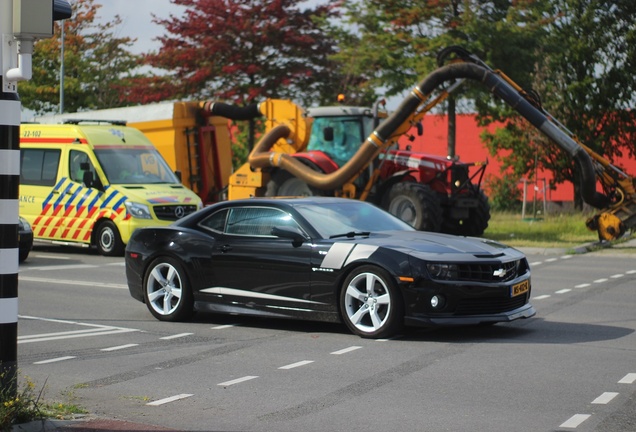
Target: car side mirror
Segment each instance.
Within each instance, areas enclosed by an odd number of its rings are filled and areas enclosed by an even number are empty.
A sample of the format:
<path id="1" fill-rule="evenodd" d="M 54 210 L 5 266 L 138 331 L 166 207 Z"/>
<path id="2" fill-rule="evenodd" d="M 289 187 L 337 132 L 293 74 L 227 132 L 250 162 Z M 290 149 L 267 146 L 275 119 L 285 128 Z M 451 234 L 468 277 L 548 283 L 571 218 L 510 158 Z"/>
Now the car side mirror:
<path id="1" fill-rule="evenodd" d="M 325 127 L 323 130 L 323 136 L 324 140 L 329 142 L 334 140 L 334 128 L 332 127 Z"/>
<path id="2" fill-rule="evenodd" d="M 307 239 L 304 234 L 300 230 L 300 229 L 294 226 L 276 226 L 271 229 L 271 234 L 278 237 L 290 239 L 295 243 L 302 243 Z"/>

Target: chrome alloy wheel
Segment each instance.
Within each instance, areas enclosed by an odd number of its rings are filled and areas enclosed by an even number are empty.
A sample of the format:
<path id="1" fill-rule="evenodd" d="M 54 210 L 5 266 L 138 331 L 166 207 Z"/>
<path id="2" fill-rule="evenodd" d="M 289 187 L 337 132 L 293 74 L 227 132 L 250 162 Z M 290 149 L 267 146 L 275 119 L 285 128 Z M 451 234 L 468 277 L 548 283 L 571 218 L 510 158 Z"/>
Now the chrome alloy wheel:
<path id="1" fill-rule="evenodd" d="M 371 272 L 365 272 L 359 274 L 352 279 L 346 288 L 344 300 L 344 305 L 346 316 L 350 323 L 358 330 L 362 333 L 374 333 L 383 327 L 390 318 L 391 306 L 391 296 L 388 288 L 383 280 L 377 275 Z"/>
<path id="2" fill-rule="evenodd" d="M 180 274 L 174 266 L 166 262 L 161 262 L 156 265 L 149 274 L 146 284 L 146 292 L 149 305 L 159 315 L 167 316 L 175 312 L 178 308 L 181 302 L 183 285 Z"/>

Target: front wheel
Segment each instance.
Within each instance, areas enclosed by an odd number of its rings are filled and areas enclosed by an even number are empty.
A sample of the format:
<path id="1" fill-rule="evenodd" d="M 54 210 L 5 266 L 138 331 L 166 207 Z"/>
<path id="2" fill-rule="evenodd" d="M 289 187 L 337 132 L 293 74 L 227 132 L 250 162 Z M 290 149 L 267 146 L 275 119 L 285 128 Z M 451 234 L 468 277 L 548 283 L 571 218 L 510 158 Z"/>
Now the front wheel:
<path id="1" fill-rule="evenodd" d="M 100 223 L 97 229 L 95 241 L 99 253 L 105 256 L 122 256 L 124 252 L 125 247 L 118 230 L 115 224 L 112 221 L 108 220 L 107 221 Z"/>
<path id="2" fill-rule="evenodd" d="M 340 296 L 340 304 L 342 319 L 350 330 L 355 334 L 364 338 L 381 338 L 393 336 L 402 326 L 404 313 L 402 300 L 399 295 L 396 283 L 386 271 L 378 267 L 372 266 L 362 266 L 351 273 L 344 282 Z"/>
<path id="3" fill-rule="evenodd" d="M 154 260 L 149 267 L 144 280 L 144 292 L 145 302 L 149 310 L 154 317 L 161 321 L 170 321 L 172 322 L 188 320 L 193 315 L 193 296 L 190 287 L 188 286 L 186 273 L 181 264 L 175 259 L 168 257 L 161 257 Z"/>

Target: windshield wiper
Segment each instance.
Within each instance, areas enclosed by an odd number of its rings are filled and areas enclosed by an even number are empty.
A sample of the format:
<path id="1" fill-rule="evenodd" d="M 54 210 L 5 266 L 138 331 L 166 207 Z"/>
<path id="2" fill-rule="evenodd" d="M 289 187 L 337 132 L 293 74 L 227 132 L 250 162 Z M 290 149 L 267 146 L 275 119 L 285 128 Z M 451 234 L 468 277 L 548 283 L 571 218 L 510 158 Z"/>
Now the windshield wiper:
<path id="1" fill-rule="evenodd" d="M 331 239 L 345 237 L 349 238 L 353 238 L 357 236 L 365 236 L 365 237 L 370 235 L 370 231 L 358 232 L 351 231 L 346 233 L 333 235 L 329 237 Z"/>

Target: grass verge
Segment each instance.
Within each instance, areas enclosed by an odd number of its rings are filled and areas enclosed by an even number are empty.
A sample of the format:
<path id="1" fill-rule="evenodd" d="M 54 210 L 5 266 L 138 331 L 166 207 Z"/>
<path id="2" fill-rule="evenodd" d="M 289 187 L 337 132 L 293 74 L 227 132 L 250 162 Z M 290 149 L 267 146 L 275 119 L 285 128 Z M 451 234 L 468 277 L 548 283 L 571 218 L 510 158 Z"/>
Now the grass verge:
<path id="1" fill-rule="evenodd" d="M 514 247 L 564 248 L 568 249 L 583 244 L 598 241 L 598 233 L 588 230 L 585 225 L 585 221 L 591 216 L 581 213 L 574 213 L 547 215 L 541 219 L 531 218 L 522 219 L 519 214 L 505 213 L 493 213 L 483 237 L 499 241 Z"/>

